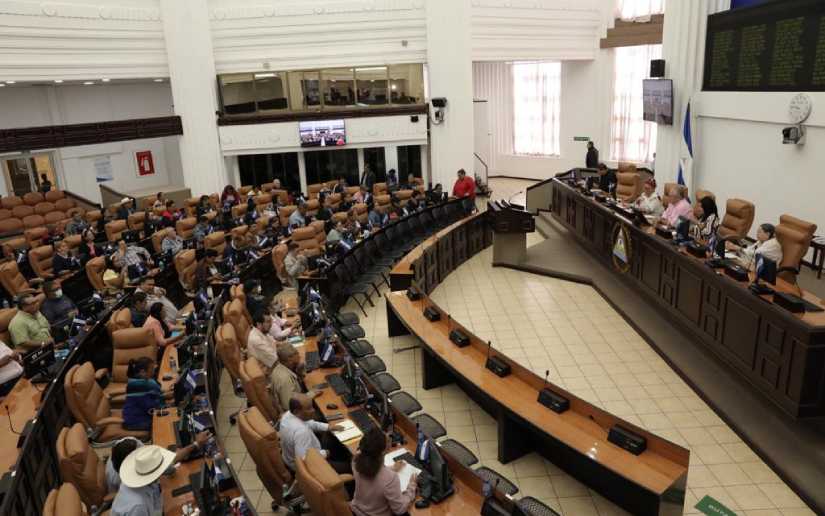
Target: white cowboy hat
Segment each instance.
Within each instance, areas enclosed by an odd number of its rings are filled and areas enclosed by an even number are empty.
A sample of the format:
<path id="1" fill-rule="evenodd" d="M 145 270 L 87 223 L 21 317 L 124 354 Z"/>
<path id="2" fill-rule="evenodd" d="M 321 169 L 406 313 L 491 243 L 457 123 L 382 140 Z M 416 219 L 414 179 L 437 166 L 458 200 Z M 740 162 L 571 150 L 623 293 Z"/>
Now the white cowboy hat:
<path id="1" fill-rule="evenodd" d="M 154 482 L 174 463 L 175 453 L 156 445 L 145 445 L 131 452 L 123 461 L 119 471 L 122 484 L 132 488 L 138 488 L 146 486 Z"/>
<path id="2" fill-rule="evenodd" d="M 130 203 L 131 201 L 131 199 L 127 197 L 124 197 L 120 202 L 121 204 Z"/>

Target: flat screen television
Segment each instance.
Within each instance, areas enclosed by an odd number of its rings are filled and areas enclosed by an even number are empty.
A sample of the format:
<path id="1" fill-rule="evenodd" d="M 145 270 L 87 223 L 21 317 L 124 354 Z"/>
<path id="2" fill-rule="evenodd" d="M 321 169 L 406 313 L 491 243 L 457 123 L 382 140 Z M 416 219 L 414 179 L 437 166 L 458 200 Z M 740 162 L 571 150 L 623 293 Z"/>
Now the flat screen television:
<path id="1" fill-rule="evenodd" d="M 299 136 L 302 147 L 331 147 L 342 146 L 346 144 L 346 137 L 345 124 L 343 119 L 332 120 L 314 121 L 299 122 Z"/>
<path id="2" fill-rule="evenodd" d="M 668 79 L 645 79 L 643 82 L 643 120 L 648 121 L 655 122 L 659 124 L 669 125 L 673 125 L 673 89 L 672 80 Z"/>

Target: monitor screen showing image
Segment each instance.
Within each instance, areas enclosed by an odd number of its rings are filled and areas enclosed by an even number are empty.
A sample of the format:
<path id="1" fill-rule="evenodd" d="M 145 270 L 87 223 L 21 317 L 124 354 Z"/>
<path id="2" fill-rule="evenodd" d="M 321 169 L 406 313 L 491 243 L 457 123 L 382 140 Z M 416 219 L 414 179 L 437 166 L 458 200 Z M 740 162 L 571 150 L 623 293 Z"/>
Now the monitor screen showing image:
<path id="1" fill-rule="evenodd" d="M 647 79 L 643 81 L 643 120 L 648 121 L 655 122 L 659 124 L 669 125 L 673 125 L 673 91 L 672 80 L 668 79 Z"/>
<path id="2" fill-rule="evenodd" d="M 302 147 L 329 147 L 342 146 L 346 144 L 346 136 L 344 119 L 335 120 L 313 121 L 299 122 L 299 136 Z"/>

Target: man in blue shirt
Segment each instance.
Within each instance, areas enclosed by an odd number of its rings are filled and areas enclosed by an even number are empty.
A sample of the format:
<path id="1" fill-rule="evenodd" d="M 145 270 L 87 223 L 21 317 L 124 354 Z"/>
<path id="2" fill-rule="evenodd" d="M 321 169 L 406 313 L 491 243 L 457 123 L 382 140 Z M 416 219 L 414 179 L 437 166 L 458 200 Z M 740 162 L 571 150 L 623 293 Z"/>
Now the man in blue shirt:
<path id="1" fill-rule="evenodd" d="M 305 203 L 300 203 L 297 208 L 289 217 L 289 226 L 294 229 L 295 228 L 302 227 L 306 226 L 306 218 L 307 208 Z"/>

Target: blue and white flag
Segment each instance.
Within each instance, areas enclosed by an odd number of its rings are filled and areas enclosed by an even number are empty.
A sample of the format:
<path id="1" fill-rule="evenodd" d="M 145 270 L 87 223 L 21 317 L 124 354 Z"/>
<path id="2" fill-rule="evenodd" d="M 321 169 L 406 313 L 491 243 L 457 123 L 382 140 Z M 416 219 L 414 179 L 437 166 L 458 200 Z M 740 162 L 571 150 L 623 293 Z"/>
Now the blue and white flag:
<path id="1" fill-rule="evenodd" d="M 683 121 L 682 140 L 678 170 L 677 175 L 677 183 L 681 185 L 691 187 L 692 179 L 693 151 L 691 121 L 690 101 L 688 100 Z"/>

